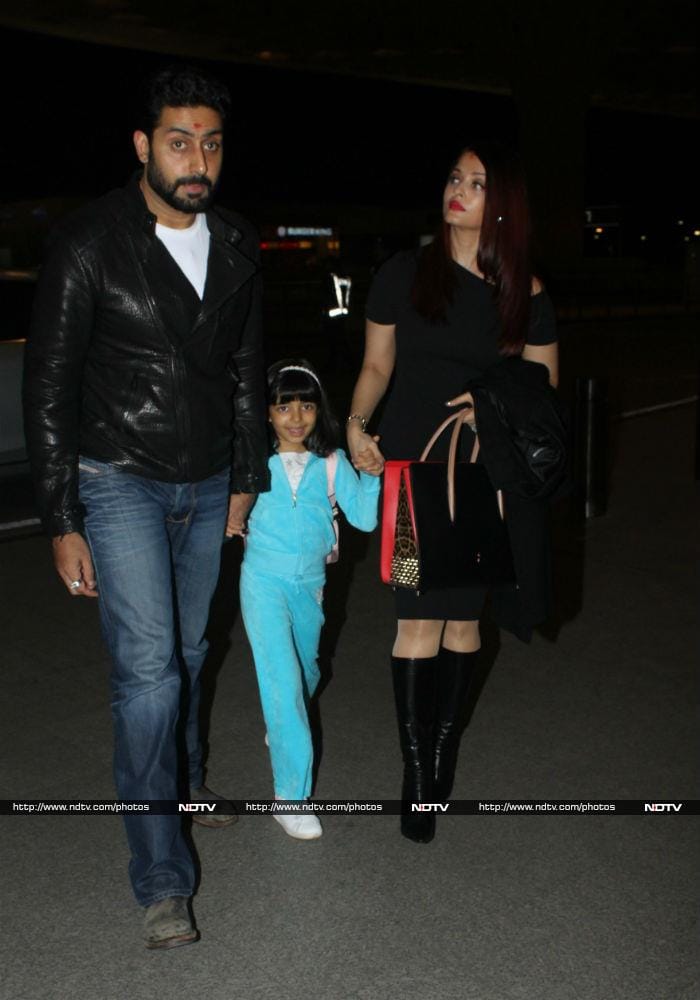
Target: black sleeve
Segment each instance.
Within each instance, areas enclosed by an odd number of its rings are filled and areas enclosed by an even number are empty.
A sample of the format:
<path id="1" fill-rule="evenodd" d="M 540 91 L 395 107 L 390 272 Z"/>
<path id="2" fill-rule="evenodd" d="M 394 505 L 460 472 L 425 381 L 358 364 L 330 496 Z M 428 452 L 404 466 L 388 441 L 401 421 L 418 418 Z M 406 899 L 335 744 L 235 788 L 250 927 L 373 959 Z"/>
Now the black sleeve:
<path id="1" fill-rule="evenodd" d="M 78 495 L 78 468 L 80 393 L 83 367 L 90 341 L 96 304 L 95 284 L 77 249 L 55 232 L 40 271 L 33 307 L 30 334 L 25 350 L 24 383 L 24 424 L 28 455 L 35 486 L 35 493 L 42 522 L 49 535 L 58 536 L 81 530 L 83 517 Z"/>
<path id="2" fill-rule="evenodd" d="M 534 346 L 543 346 L 557 342 L 556 319 L 554 308 L 551 300 L 545 291 L 542 291 L 531 297 L 531 310 L 529 331 L 526 340 L 526 344 Z"/>
<path id="3" fill-rule="evenodd" d="M 394 255 L 382 265 L 374 278 L 368 295 L 365 313 L 366 318 L 372 322 L 384 325 L 393 325 L 397 322 L 400 310 L 408 300 L 414 270 L 410 255 L 403 252 Z"/>
<path id="4" fill-rule="evenodd" d="M 266 386 L 262 334 L 262 289 L 261 276 L 259 270 L 253 278 L 251 303 L 239 347 L 232 357 L 239 380 L 234 397 L 234 438 L 231 492 L 257 493 L 269 490 L 270 484 L 266 414 Z M 259 240 L 257 233 L 251 229 L 242 249 L 253 261 L 258 268 L 260 263 Z"/>

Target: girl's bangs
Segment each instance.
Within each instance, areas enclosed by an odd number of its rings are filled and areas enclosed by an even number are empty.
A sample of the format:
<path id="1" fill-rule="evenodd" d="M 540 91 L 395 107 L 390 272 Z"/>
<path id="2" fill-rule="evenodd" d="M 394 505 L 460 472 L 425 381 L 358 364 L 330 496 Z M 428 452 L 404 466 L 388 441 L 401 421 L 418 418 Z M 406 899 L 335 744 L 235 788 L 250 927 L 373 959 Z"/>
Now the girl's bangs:
<path id="1" fill-rule="evenodd" d="M 321 399 L 320 388 L 314 379 L 302 372 L 296 371 L 288 371 L 275 378 L 271 387 L 271 404 L 284 404 L 297 399 L 303 402 L 309 402 L 320 403 Z"/>

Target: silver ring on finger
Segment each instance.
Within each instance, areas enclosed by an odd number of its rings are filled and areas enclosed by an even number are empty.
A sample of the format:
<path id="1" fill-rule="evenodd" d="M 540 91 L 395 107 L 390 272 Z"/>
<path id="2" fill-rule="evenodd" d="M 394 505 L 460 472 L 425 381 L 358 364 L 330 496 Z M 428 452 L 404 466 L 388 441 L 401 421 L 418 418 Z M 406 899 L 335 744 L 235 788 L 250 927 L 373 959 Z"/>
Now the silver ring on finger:
<path id="1" fill-rule="evenodd" d="M 70 582 L 69 587 L 73 591 L 78 589 L 81 585 L 81 581 L 79 580 L 74 580 Z"/>

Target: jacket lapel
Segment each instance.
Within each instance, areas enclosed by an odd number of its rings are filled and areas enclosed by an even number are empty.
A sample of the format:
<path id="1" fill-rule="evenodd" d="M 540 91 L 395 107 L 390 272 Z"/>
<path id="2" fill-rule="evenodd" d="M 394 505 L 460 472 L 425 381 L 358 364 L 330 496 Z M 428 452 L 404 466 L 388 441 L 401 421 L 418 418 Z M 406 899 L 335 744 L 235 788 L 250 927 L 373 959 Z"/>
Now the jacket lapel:
<path id="1" fill-rule="evenodd" d="M 155 237 L 155 218 L 152 232 L 128 233 L 127 238 L 132 248 L 137 265 L 137 271 L 154 323 L 171 345 L 179 346 L 191 328 L 194 318 L 198 315 L 199 301 L 195 291 L 161 242 Z"/>
<path id="2" fill-rule="evenodd" d="M 156 306 L 166 329 L 173 332 L 179 340 L 187 336 L 198 316 L 201 306 L 201 302 L 196 291 L 167 248 L 157 237 L 152 250 L 155 265 L 152 277 L 152 287 L 155 293 Z"/>
<path id="3" fill-rule="evenodd" d="M 221 307 L 223 303 L 244 285 L 258 270 L 256 263 L 241 252 L 237 246 L 242 236 L 234 227 L 226 226 L 214 213 L 207 213 L 207 220 L 210 231 L 210 240 L 206 282 L 202 301 L 195 325 L 195 329 L 201 325 Z"/>
<path id="4" fill-rule="evenodd" d="M 203 325 L 221 306 L 257 272 L 258 265 L 238 249 L 237 244 L 243 239 L 241 233 L 211 209 L 206 215 L 210 238 L 207 272 L 203 298 L 201 302 L 191 284 L 155 234 L 156 218 L 148 210 L 138 185 L 139 173 L 133 176 L 127 190 L 128 210 L 136 223 L 136 231 L 132 230 L 129 236 L 155 321 L 168 340 L 179 346 L 183 339 Z"/>

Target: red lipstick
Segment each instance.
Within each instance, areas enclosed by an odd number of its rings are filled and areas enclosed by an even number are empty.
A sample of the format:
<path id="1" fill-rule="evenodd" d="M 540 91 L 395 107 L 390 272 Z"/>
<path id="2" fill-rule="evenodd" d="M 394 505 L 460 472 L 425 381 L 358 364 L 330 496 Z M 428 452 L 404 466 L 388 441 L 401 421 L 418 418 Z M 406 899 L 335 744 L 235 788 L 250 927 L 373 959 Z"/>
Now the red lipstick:
<path id="1" fill-rule="evenodd" d="M 449 202 L 448 206 L 449 210 L 463 212 L 465 210 L 462 204 L 458 201 L 454 199 Z"/>

